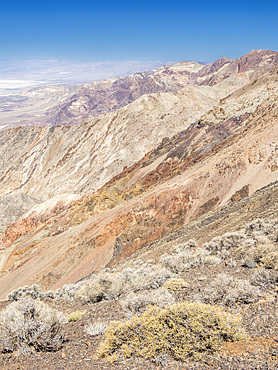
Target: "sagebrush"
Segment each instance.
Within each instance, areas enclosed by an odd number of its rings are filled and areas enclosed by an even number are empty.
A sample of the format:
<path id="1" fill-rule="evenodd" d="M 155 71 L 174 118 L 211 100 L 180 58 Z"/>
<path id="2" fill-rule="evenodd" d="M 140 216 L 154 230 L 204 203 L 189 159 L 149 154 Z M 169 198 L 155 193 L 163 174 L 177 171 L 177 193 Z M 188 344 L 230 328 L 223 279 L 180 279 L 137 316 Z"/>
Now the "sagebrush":
<path id="1" fill-rule="evenodd" d="M 9 352 L 17 350 L 26 351 L 32 346 L 37 350 L 51 351 L 60 349 L 63 341 L 64 335 L 63 327 L 66 320 L 63 314 L 54 309 L 51 308 L 42 302 L 37 300 L 35 301 L 30 298 L 25 298 L 19 301 L 11 303 L 5 310 L 0 313 L 0 352 Z"/>

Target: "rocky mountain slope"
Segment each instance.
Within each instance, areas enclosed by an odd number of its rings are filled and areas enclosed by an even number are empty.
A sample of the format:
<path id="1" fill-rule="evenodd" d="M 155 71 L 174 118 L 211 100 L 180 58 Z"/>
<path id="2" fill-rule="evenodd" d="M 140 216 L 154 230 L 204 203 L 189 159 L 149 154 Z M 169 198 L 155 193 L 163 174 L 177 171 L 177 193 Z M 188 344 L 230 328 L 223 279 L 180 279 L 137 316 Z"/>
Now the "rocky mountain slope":
<path id="1" fill-rule="evenodd" d="M 174 65 L 161 67 L 149 72 L 143 72 L 124 78 L 113 80 L 114 79 L 85 84 L 75 91 L 73 95 L 63 102 L 47 112 L 44 122 L 50 122 L 56 125 L 70 124 L 86 120 L 93 117 L 125 106 L 145 94 L 164 92 L 175 92 L 190 84 L 214 85 L 230 77 L 245 73 L 247 77 L 253 72 L 259 68 L 269 69 L 277 61 L 277 52 L 260 50 L 250 52 L 245 56 L 233 61 L 228 58 L 222 58 L 214 63 L 204 66 L 200 64 L 192 62 L 181 62 Z"/>
<path id="2" fill-rule="evenodd" d="M 254 256 L 268 263 L 265 257 L 274 253 L 269 250 L 277 247 L 277 182 L 239 201 L 210 212 L 158 242 L 138 252 L 115 266 L 76 284 L 68 285 L 53 292 L 42 292 L 35 286 L 22 288 L 9 295 L 9 301 L 0 301 L 0 317 L 6 319 L 0 330 L 7 328 L 17 335 L 16 328 L 25 329 L 23 315 L 28 317 L 28 329 L 34 321 L 33 315 L 28 315 L 30 309 L 37 322 L 44 324 L 43 338 L 40 333 L 41 326 L 32 326 L 31 336 L 36 340 L 36 350 L 28 344 L 30 336 L 21 336 L 10 352 L 3 352 L 0 357 L 0 367 L 4 369 L 49 369 L 53 368 L 84 369 L 124 369 L 165 367 L 171 369 L 252 369 L 257 368 L 273 370 L 277 368 L 278 353 L 277 336 L 277 272 L 269 264 L 267 269 L 255 262 Z M 206 335 L 200 337 L 198 341 L 184 341 L 184 334 L 175 344 L 174 349 L 165 346 L 168 331 L 182 321 L 177 316 L 171 315 L 171 325 L 169 330 L 169 318 L 164 308 L 174 310 L 184 304 L 200 313 L 194 316 L 194 322 L 187 319 L 181 330 L 186 332 L 189 327 L 191 337 L 205 330 Z M 129 351 L 133 337 L 130 332 L 135 319 L 140 334 L 140 323 L 153 313 L 161 320 L 168 319 L 167 332 L 162 325 L 158 335 L 156 323 L 146 326 L 153 340 L 150 347 L 143 335 L 144 347 L 135 345 L 136 352 Z M 235 329 L 246 333 L 241 339 L 229 336 L 229 340 L 220 336 L 213 347 L 204 345 L 219 331 L 218 320 L 211 321 L 208 311 L 213 314 L 215 308 L 222 318 L 221 334 L 226 331 L 225 317 L 229 316 Z M 125 348 L 125 357 L 112 357 L 100 356 L 104 348 L 109 350 L 108 354 L 120 352 Z M 51 319 L 60 335 L 54 339 L 50 338 L 51 327 L 46 325 Z M 8 336 L 0 338 L 1 348 L 7 348 L 10 342 Z M 39 318 L 37 314 L 42 299 L 47 308 Z M 145 356 L 153 348 L 153 341 L 157 349 L 154 356 Z M 54 320 L 58 315 L 65 315 L 64 324 Z M 181 331 L 176 331 L 171 337 L 171 344 L 176 337 Z M 161 334 L 163 341 L 156 342 L 156 336 Z M 173 355 L 180 349 L 183 357 Z M 47 353 L 42 346 L 47 341 L 48 347 Z M 118 344 L 113 350 L 113 344 L 116 339 Z M 115 333 L 115 327 L 122 330 Z M 140 348 L 144 348 L 144 352 L 140 354 Z M 156 333 L 153 338 L 152 328 Z M 257 220 L 258 215 L 263 219 Z M 37 347 L 38 340 L 41 346 Z"/>
<path id="3" fill-rule="evenodd" d="M 218 207 L 236 201 L 277 180 L 277 167 L 278 68 L 274 66 L 269 72 L 223 99 L 198 120 L 170 139 L 164 139 L 157 148 L 149 152 L 138 162 L 127 168 L 94 193 L 88 194 L 67 207 L 63 206 L 39 212 L 34 209 L 6 230 L 2 239 L 2 273 L 0 278 L 3 297 L 7 292 L 6 287 L 15 288 L 21 285 L 38 282 L 45 287 L 58 287 L 63 284 L 75 281 L 109 264 L 113 264 L 156 241 Z M 35 179 L 34 175 L 20 187 L 29 192 Z M 114 114 L 122 114 L 140 102 L 140 107 L 146 96 Z M 161 102 L 168 95 L 162 94 L 155 97 Z M 46 178 L 48 174 L 56 171 L 46 171 L 44 175 L 40 174 L 39 179 Z M 15 178 L 16 166 L 10 169 L 11 177 Z M 168 96 L 183 96 L 184 90 Z M 9 184 L 8 177 L 3 176 L 2 184 Z M 73 180 L 82 185 L 82 177 L 77 181 L 69 177 L 69 181 Z M 62 127 L 61 132 L 74 129 Z M 47 183 L 47 188 L 53 184 L 52 180 Z M 151 95 L 147 98 L 151 101 L 155 98 Z M 177 116 L 175 110 L 172 119 Z M 82 125 L 75 128 L 82 129 Z M 45 190 L 41 188 L 42 195 Z M 88 186 L 86 193 L 90 191 Z"/>
<path id="4" fill-rule="evenodd" d="M 133 75 L 126 78 L 106 81 L 91 84 L 93 97 L 99 91 L 104 101 L 99 105 L 107 108 L 109 104 L 105 96 L 109 95 L 109 100 L 115 108 L 112 97 L 115 90 L 120 96 L 123 89 L 133 96 L 131 100 L 143 94 L 155 91 L 177 91 L 173 93 L 160 93 L 145 95 L 126 107 L 105 115 L 73 128 L 22 128 L 2 131 L 0 149 L 3 160 L 1 167 L 1 196 L 14 191 L 25 192 L 40 199 L 45 200 L 57 194 L 72 192 L 85 193 L 100 187 L 112 177 L 139 159 L 148 151 L 153 148 L 165 137 L 169 137 L 184 129 L 217 103 L 222 98 L 250 81 L 249 75 L 238 73 L 213 86 L 188 86 L 190 78 L 198 72 L 202 77 L 217 73 L 232 63 L 228 58 L 222 58 L 211 65 L 204 66 L 190 62 L 182 62 L 172 66 L 166 66 L 147 73 Z M 258 76 L 264 72 L 264 64 L 254 51 L 246 55 L 247 61 L 245 67 L 255 69 L 253 59 L 258 60 L 256 67 Z M 253 104 L 253 108 L 248 108 L 249 112 L 257 106 L 258 102 L 254 101 L 260 95 L 262 99 L 270 93 L 269 91 L 258 92 L 243 104 Z M 58 91 L 44 88 L 40 93 L 50 98 L 54 92 L 62 100 L 67 98 Z M 264 52 L 265 59 L 270 60 L 268 67 L 272 63 L 276 54 L 272 52 Z M 76 98 L 81 109 L 87 114 L 86 104 Z M 133 140 L 135 136 L 140 145 L 134 147 Z M 27 94 L 37 96 L 36 90 L 31 90 Z M 117 106 L 129 103 L 123 98 Z M 38 185 L 35 179 L 46 178 Z M 90 161 L 88 161 L 88 147 L 90 147 Z M 90 103 L 88 108 L 93 109 L 94 105 Z M 223 107 L 218 108 L 223 116 Z M 9 151 L 12 144 L 13 150 Z M 67 121 L 66 117 L 63 124 Z"/>
<path id="5" fill-rule="evenodd" d="M 57 127 L 22 127 L 1 131 L 0 147 L 2 162 L 0 166 L 1 174 L 1 195 L 16 191 L 24 192 L 41 199 L 46 200 L 56 195 L 68 192 L 85 194 L 102 186 L 114 176 L 122 171 L 125 166 L 130 166 L 142 157 L 150 150 L 157 146 L 162 139 L 173 135 L 187 127 L 209 109 L 213 107 L 223 95 L 220 87 L 188 87 L 175 93 L 152 94 L 141 97 L 126 107 L 108 114 L 102 115 L 88 123 L 81 124 L 77 126 Z M 138 145 L 133 145 L 135 137 Z"/>
<path id="6" fill-rule="evenodd" d="M 202 369 L 277 369 L 278 357 L 277 303 L 278 295 L 278 60 L 276 52 L 259 50 L 251 52 L 235 61 L 225 58 L 205 66 L 189 62 L 182 62 L 152 71 L 139 78 L 139 74 L 122 79 L 105 81 L 106 87 L 89 84 L 73 102 L 66 93 L 57 107 L 54 100 L 48 113 L 61 118 L 61 126 L 19 127 L 1 130 L 0 146 L 0 367 L 4 369 L 63 369 L 133 369 L 137 368 Z M 99 95 L 99 106 L 94 106 L 90 89 Z M 76 119 L 82 121 L 76 125 L 67 125 Z M 107 102 L 107 112 L 99 115 Z M 146 87 L 151 93 L 140 95 Z M 119 91 L 119 99 L 112 94 Z"/>
<path id="7" fill-rule="evenodd" d="M 16 221 L 20 216 L 28 211 L 35 205 L 36 205 L 42 202 L 35 198 L 23 193 L 13 193 L 15 194 L 7 195 L 1 198 L 0 203 L 0 234 L 6 228 L 7 224 L 10 224 Z"/>

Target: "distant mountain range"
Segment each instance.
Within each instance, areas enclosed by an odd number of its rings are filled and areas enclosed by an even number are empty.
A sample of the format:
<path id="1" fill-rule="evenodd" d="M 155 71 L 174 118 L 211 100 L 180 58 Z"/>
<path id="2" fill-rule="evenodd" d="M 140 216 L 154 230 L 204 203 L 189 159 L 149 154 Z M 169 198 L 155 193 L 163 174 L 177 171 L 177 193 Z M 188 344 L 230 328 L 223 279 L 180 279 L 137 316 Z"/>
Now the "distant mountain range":
<path id="1" fill-rule="evenodd" d="M 43 84 L 78 84 L 112 77 L 116 76 L 121 77 L 145 70 L 149 70 L 165 64 L 165 62 L 159 61 L 142 62 L 134 61 L 121 61 L 85 62 L 80 62 L 61 60 L 29 59 L 15 60 L 17 59 L 0 59 L 0 89 L 8 88 L 12 89 L 38 85 Z"/>

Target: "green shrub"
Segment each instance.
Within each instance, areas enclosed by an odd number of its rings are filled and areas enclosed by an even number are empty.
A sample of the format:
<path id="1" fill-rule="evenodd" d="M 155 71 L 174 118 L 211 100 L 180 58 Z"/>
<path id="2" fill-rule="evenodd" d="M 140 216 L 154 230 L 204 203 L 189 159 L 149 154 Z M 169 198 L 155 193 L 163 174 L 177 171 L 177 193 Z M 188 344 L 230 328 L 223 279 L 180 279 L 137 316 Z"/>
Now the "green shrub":
<path id="1" fill-rule="evenodd" d="M 142 357 L 146 359 L 154 359 L 159 355 L 163 354 L 168 355 L 177 360 L 184 360 L 189 357 L 193 357 L 197 359 L 201 358 L 202 353 L 211 353 L 219 348 L 224 341 L 231 341 L 247 339 L 247 335 L 241 325 L 241 320 L 240 316 L 231 314 L 224 311 L 219 307 L 198 303 L 190 303 L 187 302 L 169 306 L 163 309 L 156 307 L 151 307 L 141 316 L 134 316 L 129 320 L 119 323 L 111 323 L 107 329 L 105 335 L 105 339 L 100 345 L 98 351 L 99 357 L 107 357 L 112 362 L 128 358 L 133 355 Z"/>

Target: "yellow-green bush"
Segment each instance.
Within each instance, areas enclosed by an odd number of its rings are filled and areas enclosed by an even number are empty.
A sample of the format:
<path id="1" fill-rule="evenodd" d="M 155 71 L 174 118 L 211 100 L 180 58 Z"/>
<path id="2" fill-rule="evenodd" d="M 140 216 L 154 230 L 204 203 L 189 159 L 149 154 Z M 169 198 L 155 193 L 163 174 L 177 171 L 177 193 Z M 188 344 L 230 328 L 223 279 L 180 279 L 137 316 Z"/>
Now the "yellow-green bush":
<path id="1" fill-rule="evenodd" d="M 187 288 L 189 285 L 184 279 L 180 278 L 172 278 L 168 280 L 163 284 L 163 287 L 169 290 L 175 291 L 177 290 L 181 290 Z"/>
<path id="2" fill-rule="evenodd" d="M 278 252 L 276 251 L 274 251 L 267 254 L 260 259 L 260 264 L 265 268 L 269 269 L 273 269 L 278 270 Z"/>
<path id="3" fill-rule="evenodd" d="M 105 332 L 106 338 L 100 345 L 98 352 L 100 357 L 107 357 L 111 362 L 128 358 L 133 355 L 142 357 L 146 359 L 152 359 L 161 354 L 167 354 L 178 360 L 184 360 L 189 356 L 200 359 L 202 353 L 206 352 L 210 353 L 214 351 L 225 341 L 230 341 L 247 339 L 247 335 L 241 325 L 241 316 L 229 314 L 218 307 L 199 303 L 184 302 L 162 309 L 155 307 L 151 307 L 141 316 L 134 316 L 129 320 L 119 323 L 111 323 Z"/>
<path id="4" fill-rule="evenodd" d="M 76 311 L 72 312 L 69 314 L 68 314 L 67 318 L 69 322 L 73 321 L 73 322 L 77 321 L 85 315 L 86 311 L 86 310 L 82 311 Z"/>

